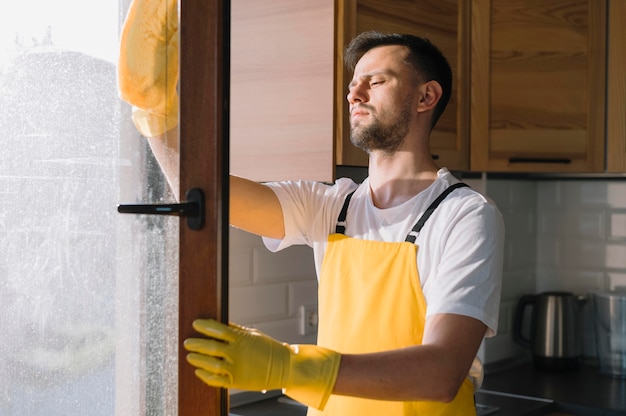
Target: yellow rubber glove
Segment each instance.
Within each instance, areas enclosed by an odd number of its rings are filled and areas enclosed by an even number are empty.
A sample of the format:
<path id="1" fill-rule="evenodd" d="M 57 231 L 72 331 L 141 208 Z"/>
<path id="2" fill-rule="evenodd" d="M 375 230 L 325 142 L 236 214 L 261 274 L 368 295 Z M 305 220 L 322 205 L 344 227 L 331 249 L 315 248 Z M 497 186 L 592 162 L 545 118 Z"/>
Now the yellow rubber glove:
<path id="1" fill-rule="evenodd" d="M 203 382 L 214 387 L 233 388 L 259 391 L 277 389 L 284 389 L 285 394 L 306 405 L 322 410 L 326 403 L 334 386 L 339 368 L 341 354 L 324 348 L 312 345 L 291 345 L 279 342 L 256 330 L 231 324 L 227 326 L 216 321 L 199 319 L 193 322 L 194 329 L 210 338 L 190 338 L 184 341 L 185 349 L 191 352 L 187 357 L 187 361 L 198 369 L 194 372 Z"/>
<path id="2" fill-rule="evenodd" d="M 143 136 L 155 137 L 178 125 L 178 101 L 177 86 L 179 75 L 178 51 L 179 47 L 178 16 L 178 0 L 134 0 L 130 7 L 122 29 L 118 65 L 118 87 L 121 98 L 133 106 L 132 118 L 136 127 Z"/>

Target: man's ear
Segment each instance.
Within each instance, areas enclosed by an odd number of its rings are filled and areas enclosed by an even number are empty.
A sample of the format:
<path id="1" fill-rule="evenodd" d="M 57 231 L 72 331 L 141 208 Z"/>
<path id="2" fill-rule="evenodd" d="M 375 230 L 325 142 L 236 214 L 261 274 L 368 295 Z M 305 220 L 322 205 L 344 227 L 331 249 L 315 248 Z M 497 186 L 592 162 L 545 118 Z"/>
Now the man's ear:
<path id="1" fill-rule="evenodd" d="M 423 84 L 419 87 L 419 92 L 420 96 L 417 111 L 419 112 L 423 112 L 431 110 L 436 106 L 440 99 L 442 95 L 442 88 L 440 84 L 435 80 L 431 80 Z"/>

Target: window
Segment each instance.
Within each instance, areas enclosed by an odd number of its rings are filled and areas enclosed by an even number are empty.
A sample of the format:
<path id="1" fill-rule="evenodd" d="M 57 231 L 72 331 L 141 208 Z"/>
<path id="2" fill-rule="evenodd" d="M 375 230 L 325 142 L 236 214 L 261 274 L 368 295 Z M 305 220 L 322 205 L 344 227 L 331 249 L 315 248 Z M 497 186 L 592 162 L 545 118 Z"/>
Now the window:
<path id="1" fill-rule="evenodd" d="M 145 142 L 133 128 L 128 107 L 117 96 L 115 64 L 117 59 L 119 27 L 129 2 L 106 0 L 21 0 L 10 5 L 10 12 L 0 15 L 0 146 L 0 248 L 3 259 L 0 263 L 0 334 L 0 416 L 109 415 L 173 415 L 177 413 L 178 341 L 178 220 L 166 217 L 125 216 L 116 212 L 118 202 L 158 202 L 172 199 Z"/>

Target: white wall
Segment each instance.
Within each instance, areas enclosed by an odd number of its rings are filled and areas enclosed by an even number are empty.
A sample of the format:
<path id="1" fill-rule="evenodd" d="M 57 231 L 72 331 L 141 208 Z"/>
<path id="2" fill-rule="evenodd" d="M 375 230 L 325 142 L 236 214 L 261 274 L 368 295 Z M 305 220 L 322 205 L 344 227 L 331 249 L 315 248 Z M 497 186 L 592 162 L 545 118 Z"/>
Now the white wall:
<path id="1" fill-rule="evenodd" d="M 539 203 L 537 209 L 537 273 L 536 288 L 537 292 L 552 290 L 566 290 L 579 294 L 588 294 L 594 291 L 614 289 L 619 286 L 626 286 L 626 180 L 568 180 L 566 181 L 546 181 L 538 182 L 537 194 Z M 584 355 L 596 356 L 590 302 L 587 302 L 582 311 Z"/>
<path id="2" fill-rule="evenodd" d="M 300 334 L 299 326 L 300 320 L 300 306 L 317 305 L 317 280 L 314 266 L 312 249 L 305 246 L 294 246 L 276 253 L 272 253 L 266 249 L 259 237 L 231 227 L 230 235 L 229 270 L 230 276 L 229 317 L 230 321 L 254 327 L 282 341 L 292 343 L 315 343 L 317 337 L 313 334 L 305 336 Z"/>
<path id="3" fill-rule="evenodd" d="M 498 335 L 486 341 L 481 352 L 483 359 L 489 363 L 528 353 L 513 342 L 511 334 L 514 310 L 520 295 L 551 290 L 564 290 L 584 294 L 595 290 L 626 286 L 626 180 L 516 180 L 492 179 L 476 185 L 499 205 L 506 224 L 505 259 L 502 298 Z M 317 285 L 311 251 L 308 247 L 294 247 L 274 255 L 265 249 L 260 239 L 234 228 L 231 233 L 230 266 L 231 280 L 230 317 L 232 321 L 256 327 L 285 342 L 315 342 L 315 335 L 302 336 L 299 332 L 299 305 L 317 304 Z M 595 355 L 589 308 L 583 308 L 585 355 Z"/>
<path id="4" fill-rule="evenodd" d="M 501 305 L 500 311 L 498 333 L 495 337 L 485 340 L 481 357 L 485 363 L 503 360 L 521 354 L 525 351 L 518 345 L 513 342 L 512 331 L 512 326 L 515 309 L 520 295 L 535 292 L 536 239 L 537 208 L 537 185 L 534 181 L 488 180 L 486 186 L 485 193 L 497 204 L 503 216 L 505 224 L 505 243 Z"/>

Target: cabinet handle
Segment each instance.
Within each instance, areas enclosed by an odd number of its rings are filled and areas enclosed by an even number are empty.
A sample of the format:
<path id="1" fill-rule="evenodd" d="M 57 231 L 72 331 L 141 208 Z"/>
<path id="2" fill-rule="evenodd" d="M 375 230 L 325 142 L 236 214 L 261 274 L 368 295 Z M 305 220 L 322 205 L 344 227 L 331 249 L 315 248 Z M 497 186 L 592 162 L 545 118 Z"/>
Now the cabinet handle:
<path id="1" fill-rule="evenodd" d="M 563 164 L 570 164 L 572 159 L 566 158 L 527 158 L 515 157 L 508 159 L 509 163 L 540 163 Z"/>
<path id="2" fill-rule="evenodd" d="M 204 199 L 204 194 L 202 190 L 197 188 L 193 188 L 188 191 L 186 195 L 187 200 L 177 204 L 124 204 L 118 205 L 118 213 L 136 214 L 169 215 L 182 216 L 187 217 L 187 224 L 190 229 L 195 230 L 199 230 L 203 227 L 205 218 Z"/>

